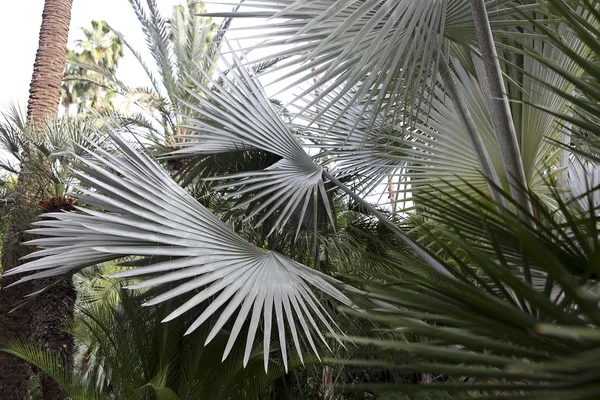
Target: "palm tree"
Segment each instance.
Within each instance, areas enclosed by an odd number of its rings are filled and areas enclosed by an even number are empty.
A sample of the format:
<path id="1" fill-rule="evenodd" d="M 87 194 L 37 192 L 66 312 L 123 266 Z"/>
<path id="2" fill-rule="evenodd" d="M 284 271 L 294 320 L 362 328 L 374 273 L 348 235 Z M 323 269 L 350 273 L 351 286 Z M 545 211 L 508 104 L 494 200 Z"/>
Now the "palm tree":
<path id="1" fill-rule="evenodd" d="M 78 112 L 82 112 L 88 106 L 95 109 L 106 108 L 113 108 L 108 100 L 114 95 L 114 91 L 106 91 L 106 87 L 110 86 L 108 82 L 103 82 L 103 77 L 96 72 L 88 70 L 83 65 L 90 63 L 114 76 L 119 60 L 125 55 L 121 40 L 111 31 L 106 22 L 93 20 L 91 29 L 81 28 L 86 40 L 76 41 L 76 50 L 67 52 L 67 62 L 63 87 L 63 99 L 62 103 L 67 113 L 71 103 L 78 102 Z"/>
<path id="2" fill-rule="evenodd" d="M 38 48 L 34 66 L 27 111 L 27 124 L 38 128 L 42 126 L 45 120 L 54 118 L 58 109 L 60 90 L 70 19 L 72 0 L 46 0 L 44 8 Z M 68 281 L 63 280 L 50 289 L 37 303 L 35 307 L 23 307 L 18 312 L 8 315 L 11 309 L 23 296 L 37 290 L 35 285 L 7 289 L 12 279 L 2 277 L 0 293 L 0 324 L 4 336 L 11 337 L 30 334 L 35 326 L 36 336 L 41 342 L 57 348 L 67 360 L 72 350 L 72 341 L 61 331 L 61 324 L 71 315 L 74 298 L 74 292 Z M 22 242 L 26 240 L 25 231 L 38 213 L 36 201 L 37 182 L 26 174 L 20 174 L 17 188 L 19 208 L 12 217 L 6 242 L 4 246 L 3 271 L 8 271 L 17 266 L 21 257 L 31 252 L 31 248 L 22 246 Z M 8 399 L 27 399 L 30 371 L 29 366 L 23 361 L 5 354 L 0 357 L 0 397 Z M 45 385 L 44 391 L 49 398 L 60 398 L 62 391 L 47 378 L 43 378 Z M 37 134 L 42 138 L 43 130 L 36 130 Z M 29 156 L 26 149 L 25 160 Z"/>
<path id="3" fill-rule="evenodd" d="M 414 353 L 437 363 L 414 367 L 422 371 L 478 375 L 495 381 L 469 388 L 486 391 L 507 390 L 516 398 L 540 397 L 591 398 L 597 392 L 596 356 L 598 305 L 596 292 L 598 235 L 595 187 L 582 192 L 589 206 L 582 212 L 580 198 L 565 202 L 556 186 L 558 149 L 549 140 L 562 138 L 568 120 L 574 140 L 570 159 L 597 164 L 598 111 L 597 70 L 598 3 L 585 0 L 570 2 L 489 2 L 476 10 L 468 0 L 363 2 L 250 0 L 243 5 L 262 10 L 237 13 L 241 17 L 275 17 L 279 20 L 268 25 L 271 44 L 293 44 L 278 55 L 299 84 L 320 74 L 319 81 L 307 85 L 298 98 L 296 120 L 304 118 L 308 123 L 295 124 L 278 114 L 251 68 L 235 54 L 223 61 L 225 72 L 201 73 L 204 79 L 187 88 L 182 108 L 189 111 L 175 155 L 204 157 L 244 150 L 276 155 L 266 168 L 212 178 L 221 182 L 215 188 L 226 192 L 256 225 L 271 221 L 264 243 L 267 248 L 281 230 L 323 217 L 335 226 L 332 192 L 368 211 L 403 244 L 389 265 L 390 273 L 367 280 L 377 289 L 368 293 L 354 290 L 279 253 L 250 245 L 180 188 L 154 160 L 113 131 L 112 140 L 119 153 L 92 150 L 74 174 L 82 183 L 78 197 L 90 206 L 76 213 L 47 214 L 58 221 L 39 221 L 38 234 L 46 237 L 30 242 L 43 248 L 32 256 L 41 256 L 7 275 L 36 271 L 19 282 L 75 271 L 100 262 L 131 256 L 142 258 L 116 278 L 148 277 L 130 287 L 165 289 L 146 304 L 154 306 L 191 291 L 198 293 L 166 318 L 172 320 L 199 307 L 200 316 L 190 325 L 189 333 L 211 322 L 211 338 L 233 320 L 225 356 L 247 326 L 246 362 L 261 323 L 266 367 L 274 321 L 284 364 L 292 343 L 301 358 L 306 342 L 316 354 L 315 334 L 323 339 L 319 327 L 340 336 L 315 293 L 328 295 L 343 304 L 352 305 L 347 296 L 370 299 L 373 319 L 415 333 L 404 341 L 367 342 Z M 418 214 L 405 223 L 367 201 L 368 190 L 389 176 L 392 170 L 411 177 Z M 501 58 L 479 60 L 479 56 L 495 52 L 487 43 L 492 25 Z M 498 116 L 511 117 L 523 169 L 514 160 L 513 126 Z M 505 141 L 511 141 L 513 155 L 503 155 Z M 306 153 L 308 144 L 324 150 L 316 155 Z M 418 337 L 434 338 L 437 343 L 418 343 Z M 465 386 L 450 384 L 444 388 L 464 391 Z M 532 383 L 528 386 L 516 385 L 521 379 Z"/>
<path id="4" fill-rule="evenodd" d="M 191 80 L 203 81 L 202 71 L 210 71 L 217 58 L 216 50 L 222 39 L 222 34 L 215 34 L 217 26 L 208 18 L 195 15 L 205 9 L 202 3 L 189 0 L 186 5 L 174 6 L 172 18 L 167 18 L 160 14 L 155 0 L 147 0 L 145 7 L 140 0 L 129 0 L 145 36 L 149 51 L 157 68 L 157 73 L 150 68 L 148 61 L 143 59 L 137 49 L 131 45 L 124 35 L 108 26 L 102 26 L 103 31 L 108 30 L 124 46 L 130 50 L 146 74 L 151 87 L 131 87 L 116 77 L 114 71 L 107 65 L 102 65 L 91 60 L 71 59 L 72 65 L 83 71 L 91 71 L 99 76 L 99 81 L 91 83 L 100 87 L 107 86 L 124 97 L 124 109 L 136 105 L 149 112 L 161 129 L 153 133 L 162 137 L 156 139 L 168 148 L 174 145 L 184 105 L 177 98 L 189 96 L 183 88 L 190 85 Z M 227 29 L 231 19 L 227 19 L 222 23 L 221 30 Z M 85 83 L 91 81 L 83 75 L 78 78 Z M 78 76 L 74 75 L 72 79 L 76 80 Z"/>

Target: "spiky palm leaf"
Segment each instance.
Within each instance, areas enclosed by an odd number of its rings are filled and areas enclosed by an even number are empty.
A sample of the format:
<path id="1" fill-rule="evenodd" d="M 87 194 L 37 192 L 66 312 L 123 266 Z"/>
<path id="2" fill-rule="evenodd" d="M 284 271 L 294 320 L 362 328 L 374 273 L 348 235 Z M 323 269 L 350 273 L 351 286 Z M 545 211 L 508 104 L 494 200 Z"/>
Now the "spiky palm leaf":
<path id="1" fill-rule="evenodd" d="M 346 304 L 351 303 L 334 285 L 336 280 L 293 261 L 278 253 L 257 248 L 245 241 L 198 203 L 172 180 L 158 164 L 112 133 L 114 144 L 124 155 L 119 157 L 97 148 L 88 152 L 89 158 L 79 157 L 79 165 L 73 174 L 81 183 L 78 198 L 93 208 L 78 207 L 78 213 L 48 213 L 32 233 L 48 237 L 28 242 L 42 248 L 29 258 L 43 257 L 11 270 L 9 274 L 37 271 L 18 282 L 77 271 L 82 268 L 129 255 L 144 257 L 148 261 L 137 268 L 113 274 L 118 277 L 153 276 L 129 287 L 144 288 L 175 282 L 181 283 L 148 301 L 146 305 L 153 305 L 196 290 L 201 291 L 171 313 L 165 321 L 171 320 L 217 295 L 188 329 L 187 333 L 193 332 L 219 309 L 220 317 L 213 327 L 208 339 L 212 339 L 239 308 L 224 357 L 229 353 L 246 320 L 250 317 L 244 364 L 248 362 L 253 342 L 261 319 L 264 327 L 265 369 L 267 365 L 272 327 L 275 318 L 285 365 L 287 357 L 286 324 L 292 335 L 294 344 L 300 358 L 302 353 L 296 322 L 312 350 L 317 352 L 313 330 L 324 341 L 319 325 L 323 324 L 336 338 L 335 324 L 322 308 L 309 285 Z"/>
<path id="2" fill-rule="evenodd" d="M 334 87 L 306 98 L 300 106 L 299 117 L 313 124 L 302 128 L 303 135 L 322 151 L 328 162 L 342 173 L 349 173 L 348 167 L 358 176 L 356 182 L 373 182 L 366 187 L 374 187 L 393 172 L 402 179 L 410 177 L 412 185 L 399 188 L 405 191 L 425 190 L 427 184 L 447 190 L 454 186 L 468 191 L 470 185 L 482 189 L 487 185 L 484 174 L 478 171 L 483 167 L 479 150 L 473 146 L 464 122 L 464 116 L 458 112 L 457 102 L 443 84 L 431 85 L 429 99 L 422 101 L 421 105 L 401 103 L 406 107 L 418 110 L 410 129 L 401 124 L 393 124 L 375 115 L 368 101 L 364 105 L 355 105 L 353 92 L 361 91 L 356 87 L 350 91 Z M 512 40 L 501 63 L 506 70 L 507 81 L 513 83 L 510 94 L 517 100 L 511 105 L 514 117 L 528 187 L 538 196 L 551 202 L 546 183 L 548 176 L 556 175 L 561 171 L 552 166 L 561 154 L 555 143 L 566 129 L 554 118 L 567 112 L 569 105 L 564 94 L 573 90 L 573 79 L 578 79 L 584 71 L 575 58 L 544 42 L 542 38 L 519 35 L 519 31 L 512 27 L 503 34 Z M 477 133 L 499 179 L 495 184 L 506 186 L 509 178 L 493 128 L 489 104 L 493 96 L 478 79 L 470 56 L 453 59 L 455 81 L 469 109 Z M 577 56 L 585 58 L 590 51 L 574 30 L 561 23 L 557 26 L 557 34 Z M 548 22 L 534 22 L 535 29 L 545 33 Z M 556 68 L 569 74 L 570 79 L 556 72 Z M 519 51 L 514 42 L 529 50 Z M 543 60 L 551 60 L 553 67 L 547 66 Z M 526 9 L 521 12 L 531 18 Z M 467 186 L 457 176 L 466 179 Z M 503 39 L 498 40 L 499 45 L 504 45 Z M 530 22 L 522 21 L 525 26 Z"/>
<path id="3" fill-rule="evenodd" d="M 319 95 L 308 106 L 322 102 L 324 111 L 334 104 L 324 102 L 326 96 L 339 88 L 343 88 L 335 97 L 336 101 L 351 92 L 353 103 L 371 107 L 376 117 L 381 111 L 397 117 L 412 110 L 408 105 L 419 105 L 421 99 L 428 96 L 428 78 L 435 74 L 440 57 L 447 57 L 449 40 L 467 44 L 475 38 L 470 2 L 465 0 L 421 1 L 408 0 L 347 2 L 334 0 L 322 0 L 302 1 L 290 0 L 285 1 L 244 1 L 238 13 L 211 13 L 206 16 L 242 18 L 277 18 L 276 22 L 268 22 L 258 26 L 269 33 L 252 33 L 249 37 L 270 39 L 264 46 L 291 45 L 278 52 L 277 56 L 297 56 L 280 65 L 278 69 L 290 67 L 278 81 L 291 77 L 295 78 L 289 87 L 315 79 L 298 97 L 320 91 Z M 509 15 L 514 14 L 513 6 L 520 7 L 508 0 L 487 2 L 489 15 L 494 26 L 512 25 Z"/>
<path id="4" fill-rule="evenodd" d="M 568 105 L 563 109 L 556 109 L 541 103 L 542 110 L 564 121 L 563 128 L 572 134 L 574 151 L 582 150 L 588 156 L 595 157 L 598 151 L 599 122 L 597 118 L 600 101 L 598 86 L 600 78 L 600 69 L 597 64 L 600 51 L 597 40 L 600 35 L 600 8 L 596 2 L 585 0 L 570 2 L 559 0 L 551 0 L 546 3 L 551 16 L 565 22 L 549 26 L 538 22 L 535 27 L 544 35 L 547 51 L 531 44 L 524 49 L 531 58 L 555 74 L 559 80 L 565 81 L 567 85 L 554 85 L 552 81 L 538 81 L 545 91 L 552 93 Z M 568 58 L 572 64 L 567 67 L 556 61 L 557 56 L 559 59 Z M 553 57 L 548 57 L 548 51 L 559 54 Z M 586 146 L 581 148 L 582 143 Z"/>
<path id="5" fill-rule="evenodd" d="M 318 199 L 325 205 L 328 216 L 332 218 L 331 211 L 322 176 L 322 167 L 314 163 L 282 119 L 276 112 L 257 79 L 248 70 L 240 66 L 241 60 L 234 58 L 234 68 L 227 64 L 231 78 L 224 74 L 219 75 L 223 83 L 222 88 L 209 74 L 203 73 L 208 86 L 196 81 L 198 94 L 190 91 L 199 105 L 187 104 L 200 118 L 188 117 L 188 123 L 183 127 L 193 134 L 182 136 L 181 149 L 173 152 L 173 155 L 204 155 L 236 151 L 259 149 L 279 156 L 283 158 L 262 171 L 243 172 L 226 177 L 235 181 L 227 183 L 225 187 L 242 187 L 232 192 L 230 196 L 239 196 L 251 191 L 258 193 L 237 206 L 243 206 L 260 199 L 265 200 L 253 210 L 251 217 L 264 210 L 263 219 L 267 218 L 278 209 L 282 210 L 273 229 L 281 228 L 287 224 L 294 212 L 301 209 L 299 221 L 302 221 L 310 204 L 316 207 Z"/>
<path id="6" fill-rule="evenodd" d="M 385 363 L 388 368 L 397 369 L 409 368 L 421 372 L 444 374 L 451 380 L 435 385 L 421 385 L 420 390 L 479 390 L 491 395 L 502 392 L 501 398 L 591 399 L 595 397 L 600 383 L 594 371 L 597 367 L 599 310 L 597 292 L 597 278 L 600 266 L 595 255 L 600 244 L 597 232 L 598 216 L 594 213 L 581 213 L 555 195 L 560 210 L 567 222 L 560 225 L 554 220 L 555 216 L 540 203 L 534 205 L 543 212 L 536 229 L 523 222 L 519 216 L 507 210 L 499 216 L 490 201 L 479 200 L 463 192 L 455 196 L 442 192 L 436 199 L 429 197 L 423 199 L 423 216 L 437 226 L 436 234 L 430 234 L 428 238 L 442 250 L 446 268 L 463 271 L 459 279 L 448 278 L 432 270 L 425 275 L 413 271 L 427 269 L 426 265 L 408 257 L 396 265 L 396 273 L 373 275 L 378 279 L 366 281 L 366 296 L 374 301 L 373 309 L 367 313 L 350 312 L 357 316 L 388 324 L 391 330 L 405 335 L 403 340 L 376 340 L 368 338 L 349 338 L 356 342 L 378 346 L 385 349 L 413 354 L 425 361 L 410 365 Z M 481 383 L 466 385 L 451 381 L 465 375 L 477 378 Z M 408 391 L 414 389 L 398 383 L 394 389 Z"/>

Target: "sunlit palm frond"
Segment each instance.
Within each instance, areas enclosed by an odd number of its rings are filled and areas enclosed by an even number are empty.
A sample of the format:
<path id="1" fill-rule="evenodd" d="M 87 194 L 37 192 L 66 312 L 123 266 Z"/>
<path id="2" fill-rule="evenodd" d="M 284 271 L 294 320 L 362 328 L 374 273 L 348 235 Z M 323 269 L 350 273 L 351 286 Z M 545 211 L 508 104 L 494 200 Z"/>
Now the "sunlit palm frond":
<path id="1" fill-rule="evenodd" d="M 442 49 L 444 41 L 440 35 L 443 31 L 448 7 L 447 2 L 418 2 L 405 0 L 365 2 L 314 1 L 303 2 L 291 1 L 272 3 L 247 2 L 241 7 L 258 7 L 266 10 L 255 12 L 259 16 L 268 16 L 285 20 L 272 25 L 268 23 L 264 28 L 277 29 L 277 37 L 268 45 L 283 44 L 295 45 L 291 49 L 283 50 L 280 55 L 301 55 L 282 64 L 280 68 L 293 67 L 293 71 L 280 79 L 296 76 L 293 86 L 316 77 L 317 82 L 307 88 L 300 96 L 311 93 L 327 81 L 329 88 L 344 87 L 343 93 L 360 85 L 360 90 L 354 92 L 353 99 L 359 103 L 375 100 L 374 107 L 376 113 L 384 109 L 399 115 L 402 110 L 396 108 L 397 101 L 408 96 L 418 97 L 424 80 Z M 409 96 L 407 88 L 415 89 L 413 94 Z M 322 92 L 327 95 L 329 89 Z M 330 102 L 323 107 L 330 107 Z"/>
<path id="2" fill-rule="evenodd" d="M 304 110 L 299 116 L 312 123 L 307 127 L 301 125 L 297 127 L 307 141 L 322 151 L 321 155 L 332 167 L 335 174 L 340 177 L 355 174 L 356 183 L 372 189 L 390 175 L 405 178 L 406 185 L 396 190 L 407 192 L 419 191 L 422 195 L 430 186 L 448 189 L 453 186 L 469 189 L 464 180 L 486 192 L 487 182 L 479 170 L 479 165 L 471 146 L 466 131 L 454 104 L 440 86 L 435 86 L 430 100 L 424 101 L 411 128 L 404 127 L 400 124 L 392 124 L 379 117 L 374 122 L 357 107 L 349 107 L 350 96 L 345 96 L 318 117 L 320 110 L 318 106 L 310 110 Z M 506 182 L 506 177 L 484 98 L 477 80 L 456 62 L 455 73 L 457 84 L 470 107 L 471 115 L 498 175 Z M 327 101 L 333 100 L 326 96 Z"/>
<path id="3" fill-rule="evenodd" d="M 129 0 L 130 3 L 141 25 L 146 37 L 146 41 L 156 64 L 161 78 L 161 82 L 166 89 L 166 93 L 170 98 L 172 104 L 176 104 L 176 98 L 171 96 L 177 93 L 176 79 L 171 52 L 170 32 L 168 26 L 168 21 L 162 17 L 159 11 L 155 0 L 146 0 L 148 10 L 141 4 L 140 0 Z"/>
<path id="4" fill-rule="evenodd" d="M 20 164 L 22 160 L 23 142 L 22 132 L 27 129 L 25 122 L 25 116 L 20 112 L 16 106 L 12 105 L 8 111 L 3 115 L 4 121 L 0 123 L 0 149 L 5 152 L 0 163 L 0 168 L 9 173 L 18 173 Z"/>
<path id="5" fill-rule="evenodd" d="M 594 157 L 600 148 L 598 140 L 600 133 L 597 117 L 600 103 L 599 86 L 600 76 L 598 36 L 600 38 L 600 9 L 597 2 L 586 0 L 571 2 L 560 0 L 551 0 L 545 3 L 551 16 L 558 22 L 553 25 L 536 22 L 535 27 L 544 37 L 545 47 L 535 46 L 535 43 L 525 42 L 524 51 L 533 59 L 549 71 L 547 74 L 555 76 L 554 80 L 540 80 L 544 91 L 553 93 L 548 98 L 558 97 L 567 104 L 568 109 L 556 109 L 543 102 L 540 106 L 541 110 L 564 121 L 563 130 L 571 132 L 572 150 Z M 580 148 L 583 144 L 587 148 Z M 557 79 L 560 83 L 556 84 Z"/>
<path id="6" fill-rule="evenodd" d="M 263 24 L 266 33 L 251 36 L 270 39 L 264 46 L 287 45 L 277 56 L 297 56 L 276 68 L 287 72 L 277 82 L 293 77 L 290 87 L 314 79 L 298 97 L 310 94 L 321 88 L 321 96 L 313 101 L 320 101 L 333 90 L 340 88 L 337 99 L 351 92 L 354 105 L 359 104 L 373 108 L 373 118 L 382 111 L 397 118 L 413 111 L 407 105 L 419 104 L 421 99 L 427 96 L 428 79 L 436 73 L 439 57 L 447 57 L 449 39 L 465 44 L 475 39 L 470 2 L 465 0 L 423 1 L 408 0 L 347 2 L 334 0 L 322 0 L 304 1 L 289 0 L 285 1 L 245 1 L 237 13 L 223 13 L 205 14 L 211 16 L 249 18 L 273 18 L 277 20 Z M 488 2 L 488 11 L 492 24 L 511 24 L 510 17 L 514 12 L 511 1 Z M 324 110 L 331 106 L 330 102 L 322 105 Z"/>
<path id="7" fill-rule="evenodd" d="M 41 248 L 30 257 L 36 259 L 9 271 L 10 275 L 26 272 L 35 272 L 22 278 L 19 282 L 76 271 L 82 268 L 126 256 L 159 257 L 159 262 L 115 274 L 116 277 L 151 276 L 130 288 L 143 288 L 174 282 L 182 283 L 148 301 L 147 305 L 157 304 L 180 295 L 199 290 L 189 301 L 172 312 L 165 320 L 170 320 L 216 296 L 187 331 L 192 332 L 220 309 L 220 316 L 209 336 L 209 341 L 239 309 L 225 355 L 229 352 L 245 322 L 250 318 L 245 357 L 246 363 L 262 317 L 263 323 L 265 354 L 269 354 L 270 337 L 274 319 L 277 325 L 283 356 L 287 358 L 287 343 L 286 325 L 291 333 L 296 350 L 301 358 L 301 349 L 296 324 L 300 324 L 304 337 L 315 352 L 314 331 L 324 341 L 320 331 L 321 323 L 335 336 L 335 325 L 319 303 L 309 285 L 346 304 L 349 300 L 334 286 L 335 280 L 308 268 L 277 253 L 254 247 L 236 234 L 176 184 L 158 164 L 136 150 L 113 132 L 114 145 L 124 154 L 119 157 L 100 149 L 89 150 L 87 158 L 81 157 L 73 174 L 81 183 L 78 198 L 93 208 L 78 207 L 77 213 L 48 213 L 32 233 L 46 237 L 28 242 Z"/>
<path id="8" fill-rule="evenodd" d="M 227 183 L 227 187 L 243 186 L 243 189 L 232 192 L 232 196 L 252 191 L 257 193 L 250 201 L 263 200 L 257 212 L 265 210 L 264 218 L 283 208 L 276 226 L 284 227 L 294 212 L 305 215 L 310 204 L 316 205 L 317 199 L 325 204 L 328 216 L 332 218 L 331 211 L 321 175 L 322 167 L 314 163 L 289 128 L 275 110 L 257 79 L 247 70 L 239 65 L 240 59 L 235 59 L 235 68 L 228 67 L 229 75 L 220 74 L 223 86 L 218 85 L 215 79 L 204 73 L 210 87 L 196 81 L 198 94 L 190 90 L 195 99 L 195 103 L 187 103 L 188 107 L 195 112 L 198 118 L 190 117 L 184 128 L 193 134 L 179 136 L 181 149 L 173 152 L 173 156 L 184 156 L 205 155 L 243 150 L 260 149 L 284 158 L 263 171 L 245 172 L 226 177 L 236 179 L 237 183 Z"/>
<path id="9" fill-rule="evenodd" d="M 386 177 L 407 165 L 404 161 L 396 159 L 400 145 L 394 146 L 395 142 L 405 137 L 405 133 L 401 127 L 388 123 L 383 122 L 381 118 L 372 121 L 369 115 L 364 113 L 360 106 L 348 106 L 352 101 L 351 95 L 346 95 L 334 102 L 337 91 L 325 96 L 324 103 L 333 105 L 321 112 L 320 102 L 314 107 L 301 110 L 295 117 L 296 123 L 292 125 L 306 147 L 318 149 L 319 153 L 313 157 L 323 165 L 327 165 L 336 176 L 341 179 L 347 179 L 350 186 L 359 193 L 367 195 L 379 185 Z"/>

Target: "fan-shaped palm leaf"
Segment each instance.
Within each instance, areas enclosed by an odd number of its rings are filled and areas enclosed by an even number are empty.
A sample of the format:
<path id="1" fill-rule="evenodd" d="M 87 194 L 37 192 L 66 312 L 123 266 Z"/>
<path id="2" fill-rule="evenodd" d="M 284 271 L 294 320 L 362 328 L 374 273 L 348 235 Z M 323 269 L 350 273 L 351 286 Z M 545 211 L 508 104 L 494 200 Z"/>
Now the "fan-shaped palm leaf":
<path id="1" fill-rule="evenodd" d="M 220 309 L 220 316 L 209 336 L 209 341 L 239 309 L 224 357 L 228 354 L 244 323 L 250 318 L 245 358 L 246 363 L 262 317 L 263 321 L 266 369 L 273 318 L 277 323 L 282 352 L 286 360 L 286 324 L 291 332 L 296 349 L 301 357 L 301 349 L 296 327 L 298 322 L 311 348 L 316 352 L 312 329 L 324 341 L 319 329 L 321 323 L 335 336 L 335 325 L 308 286 L 312 286 L 346 304 L 350 301 L 334 286 L 335 280 L 276 253 L 257 248 L 245 241 L 198 203 L 171 179 L 158 164 L 112 133 L 115 144 L 124 155 L 117 157 L 99 148 L 89 152 L 90 158 L 79 158 L 80 164 L 73 174 L 82 184 L 78 197 L 93 208 L 80 208 L 78 213 L 48 213 L 32 233 L 48 237 L 28 242 L 42 247 L 29 258 L 43 257 L 11 270 L 9 274 L 37 271 L 19 281 L 64 274 L 101 262 L 131 255 L 149 258 L 158 257 L 158 261 L 114 275 L 119 277 L 154 276 L 130 287 L 141 288 L 173 282 L 184 282 L 148 301 L 148 305 L 157 304 L 185 293 L 200 291 L 195 296 L 172 312 L 165 320 L 170 320 L 216 296 L 187 331 L 192 332 Z"/>
<path id="2" fill-rule="evenodd" d="M 243 3 L 238 13 L 221 13 L 205 14 L 210 16 L 247 18 L 277 18 L 276 22 L 266 24 L 258 27 L 266 29 L 268 33 L 251 36 L 271 39 L 262 46 L 283 45 L 294 45 L 278 52 L 278 56 L 298 56 L 280 65 L 279 69 L 290 67 L 291 71 L 278 78 L 278 82 L 290 77 L 296 77 L 289 87 L 315 79 L 298 97 L 320 90 L 321 95 L 307 106 L 321 102 L 333 89 L 342 88 L 336 99 L 352 91 L 353 103 L 372 107 L 374 117 L 382 110 L 397 117 L 412 110 L 409 105 L 419 105 L 421 97 L 427 97 L 428 78 L 435 75 L 439 57 L 446 57 L 449 38 L 460 43 L 468 43 L 476 38 L 469 0 L 419 1 L 412 0 L 370 1 L 313 0 L 309 1 L 256 1 L 250 0 Z M 514 11 L 510 0 L 488 2 L 488 10 L 492 24 L 511 25 L 510 16 Z M 331 106 L 330 102 L 322 104 L 323 110 Z"/>
<path id="3" fill-rule="evenodd" d="M 299 116 L 314 122 L 307 127 L 297 126 L 302 133 L 316 147 L 320 148 L 338 177 L 356 173 L 358 182 L 372 188 L 381 183 L 386 176 L 394 174 L 411 180 L 411 187 L 399 190 L 424 192 L 428 190 L 429 186 L 447 190 L 452 186 L 470 190 L 466 182 L 485 191 L 488 183 L 480 171 L 478 161 L 469 142 L 467 132 L 453 103 L 439 86 L 433 89 L 431 100 L 424 102 L 411 129 L 404 128 L 401 124 L 384 123 L 383 118 L 377 118 L 374 123 L 357 108 L 346 107 L 351 100 L 347 95 L 319 116 L 317 110 L 306 110 Z M 455 63 L 456 82 L 470 107 L 473 121 L 489 155 L 496 173 L 506 185 L 506 176 L 483 95 L 477 82 L 459 63 Z M 342 109 L 348 110 L 338 117 Z"/>
<path id="4" fill-rule="evenodd" d="M 228 67 L 230 77 L 224 74 L 220 75 L 223 87 L 205 72 L 205 77 L 212 87 L 210 88 L 196 81 L 198 93 L 190 91 L 198 105 L 190 103 L 187 106 L 201 118 L 188 118 L 188 124 L 183 127 L 194 134 L 179 136 L 182 140 L 180 150 L 173 152 L 173 155 L 203 155 L 242 150 L 260 149 L 284 158 L 263 171 L 247 172 L 227 176 L 239 180 L 226 186 L 244 186 L 236 195 L 257 190 L 256 196 L 251 197 L 248 202 L 260 199 L 265 201 L 254 211 L 253 215 L 264 210 L 263 220 L 280 208 L 284 207 L 274 228 L 284 226 L 295 212 L 300 212 L 302 220 L 310 204 L 317 205 L 316 200 L 320 198 L 326 208 L 328 216 L 332 219 L 331 210 L 322 179 L 322 167 L 314 163 L 290 129 L 276 112 L 257 79 L 241 66 L 239 58 L 234 58 L 235 68 Z"/>
<path id="5" fill-rule="evenodd" d="M 575 151 L 581 150 L 581 144 L 587 145 L 592 152 L 586 151 L 586 156 L 593 156 L 600 148 L 597 141 L 600 135 L 599 124 L 597 118 L 600 101 L 599 89 L 600 71 L 598 63 L 600 28 L 600 9 L 597 2 L 586 0 L 571 2 L 560 0 L 548 0 L 547 5 L 552 16 L 562 23 L 549 26 L 539 22 L 535 22 L 535 27 L 545 38 L 544 42 L 537 41 L 525 42 L 524 51 L 535 61 L 555 75 L 553 80 L 537 80 L 535 75 L 531 75 L 534 86 L 539 81 L 539 92 L 550 92 L 549 98 L 564 102 L 565 106 L 557 109 L 550 104 L 543 102 L 537 107 L 543 112 L 550 114 L 549 118 L 557 117 L 566 122 L 561 128 L 571 132 Z M 563 58 L 569 60 L 569 64 L 562 63 Z"/>

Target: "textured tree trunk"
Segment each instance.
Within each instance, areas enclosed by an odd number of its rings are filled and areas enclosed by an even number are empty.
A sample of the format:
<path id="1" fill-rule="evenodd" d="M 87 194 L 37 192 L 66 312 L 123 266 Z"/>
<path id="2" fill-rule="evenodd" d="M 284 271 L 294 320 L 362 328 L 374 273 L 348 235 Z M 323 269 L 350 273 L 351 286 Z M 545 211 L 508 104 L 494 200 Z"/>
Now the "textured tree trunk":
<path id="1" fill-rule="evenodd" d="M 49 282 L 33 282 L 10 288 L 5 287 L 15 280 L 4 278 L 0 281 L 0 334 L 5 338 L 35 338 L 48 347 L 59 351 L 68 362 L 72 357 L 73 347 L 72 339 L 64 334 L 63 329 L 66 319 L 73 314 L 74 292 L 70 279 L 59 283 L 51 289 L 28 304 L 9 314 L 14 305 L 24 297 Z M 72 0 L 45 0 L 37 52 L 34 67 L 27 110 L 27 123 L 38 128 L 38 134 L 43 136 L 43 130 L 39 129 L 46 120 L 54 118 L 58 110 L 70 20 Z M 31 174 L 21 174 L 17 184 L 18 204 L 12 216 L 4 249 L 3 269 L 8 270 L 20 264 L 21 257 L 32 252 L 32 248 L 21 244 L 28 239 L 24 232 L 39 213 L 36 196 L 39 192 L 39 178 Z M 0 400 L 24 400 L 29 398 L 28 386 L 30 377 L 30 369 L 27 364 L 13 357 L 0 353 Z M 64 396 L 57 384 L 46 377 L 42 376 L 44 398 L 48 400 L 62 400 Z M 25 149 L 24 159 L 22 169 L 27 170 L 28 149 Z"/>
<path id="2" fill-rule="evenodd" d="M 27 110 L 27 117 L 28 123 L 41 124 L 46 118 L 54 118 L 57 112 L 60 99 L 61 85 L 63 75 L 71 13 L 72 0 L 46 0 L 42 16 L 42 23 L 39 38 L 39 44 L 34 65 Z"/>
<path id="3" fill-rule="evenodd" d="M 51 284 L 55 284 L 37 299 L 36 308 L 33 314 L 34 337 L 37 342 L 59 354 L 66 366 L 71 367 L 74 360 L 74 338 L 66 332 L 67 325 L 73 318 L 76 295 L 72 279 L 68 277 L 56 283 L 56 278 L 48 278 L 38 282 L 44 287 Z M 63 400 L 64 396 L 62 389 L 56 382 L 44 373 L 39 373 L 44 400 Z"/>
<path id="4" fill-rule="evenodd" d="M 30 282 L 8 289 L 4 287 L 19 279 L 16 277 L 7 277 L 0 280 L 0 336 L 4 339 L 22 337 L 31 338 L 31 332 L 33 312 L 32 304 L 28 304 L 11 313 L 10 312 L 14 305 L 22 299 L 24 294 L 33 292 L 36 288 L 34 283 Z M 0 400 L 22 400 L 29 399 L 29 384 L 31 373 L 29 364 L 22 360 L 6 353 L 0 352 Z M 2 264 L 5 270 L 16 266 L 20 257 L 25 255 L 28 249 L 21 245 L 24 239 L 22 231 L 13 223 L 10 228 L 4 246 L 4 253 Z"/>

